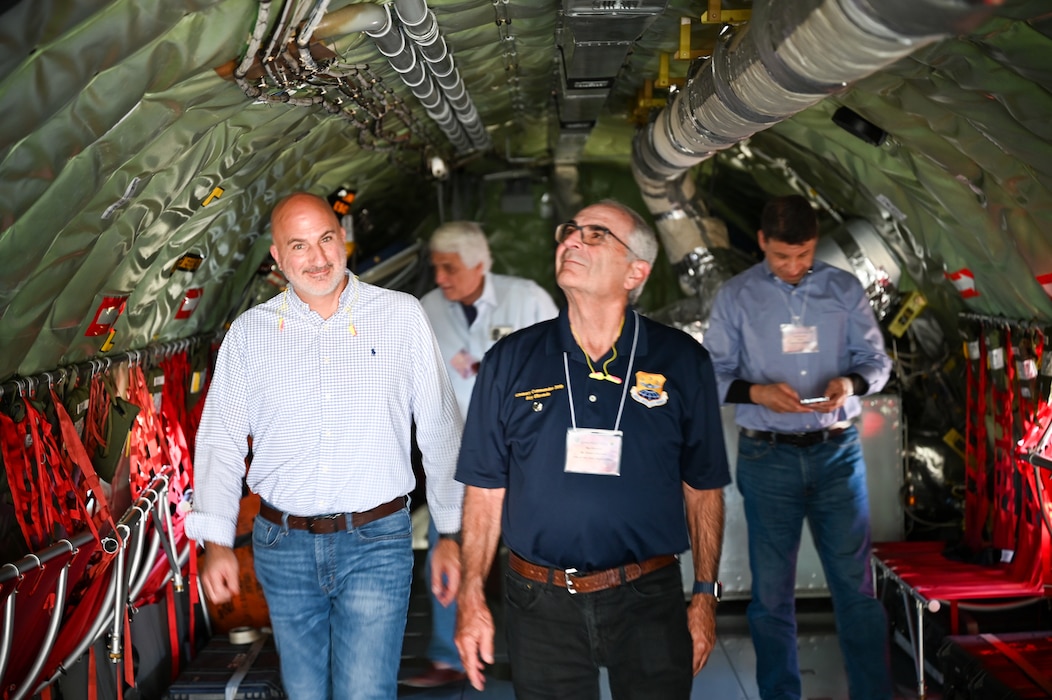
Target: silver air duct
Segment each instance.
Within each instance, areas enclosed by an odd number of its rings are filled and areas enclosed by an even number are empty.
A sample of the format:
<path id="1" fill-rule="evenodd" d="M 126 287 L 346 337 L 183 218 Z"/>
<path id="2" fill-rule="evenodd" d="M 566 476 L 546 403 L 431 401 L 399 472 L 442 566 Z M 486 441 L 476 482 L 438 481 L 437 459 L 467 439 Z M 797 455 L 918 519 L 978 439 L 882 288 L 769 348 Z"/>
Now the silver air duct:
<path id="1" fill-rule="evenodd" d="M 367 36 L 372 37 L 378 49 L 388 60 L 391 65 L 399 74 L 412 93 L 416 96 L 431 118 L 447 136 L 457 152 L 462 153 L 471 150 L 472 144 L 461 124 L 440 91 L 431 74 L 406 36 L 393 22 L 389 5 L 385 5 L 380 8 L 386 13 L 386 20 L 379 31 L 366 31 Z"/>
<path id="2" fill-rule="evenodd" d="M 372 38 L 378 49 L 388 60 L 432 119 L 447 137 L 459 154 L 491 148 L 489 136 L 465 87 L 433 14 L 424 0 L 396 0 L 395 10 L 401 26 L 395 22 L 389 5 L 376 5 L 369 3 L 352 4 L 329 13 L 319 20 L 312 38 L 327 38 L 363 31 Z"/>
<path id="3" fill-rule="evenodd" d="M 690 267 L 692 254 L 703 267 L 681 270 L 681 282 L 698 281 L 712 272 L 708 250 L 714 244 L 727 244 L 711 231 L 711 223 L 697 215 L 686 170 L 723 150 L 794 115 L 948 34 L 966 32 L 986 18 L 1001 0 L 768 0 L 756 3 L 751 24 L 718 42 L 713 55 L 691 71 L 685 86 L 633 142 L 633 172 L 647 207 L 654 216 L 670 261 Z"/>
<path id="4" fill-rule="evenodd" d="M 475 150 L 485 150 L 491 147 L 490 138 L 467 91 L 440 30 L 436 18 L 424 0 L 395 0 L 394 5 L 406 35 L 415 45 L 460 123 L 467 133 Z"/>

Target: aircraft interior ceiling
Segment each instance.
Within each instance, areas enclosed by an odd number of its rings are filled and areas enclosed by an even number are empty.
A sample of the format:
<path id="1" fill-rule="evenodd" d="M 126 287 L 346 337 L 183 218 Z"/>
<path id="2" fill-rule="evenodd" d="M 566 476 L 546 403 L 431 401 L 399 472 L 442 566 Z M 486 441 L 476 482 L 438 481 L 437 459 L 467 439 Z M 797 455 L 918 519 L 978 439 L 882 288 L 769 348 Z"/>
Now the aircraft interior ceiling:
<path id="1" fill-rule="evenodd" d="M 968 463 L 1010 469 L 1020 444 L 996 437 L 1026 433 L 1026 448 L 1045 454 L 1052 376 L 1052 4 L 1047 0 L 291 0 L 0 0 L 0 435 L 6 467 L 15 455 L 29 466 L 39 430 L 71 420 L 55 409 L 66 391 L 105 391 L 137 447 L 97 472 L 105 483 L 122 461 L 126 502 L 112 501 L 114 516 L 136 499 L 147 499 L 138 514 L 179 506 L 189 479 L 199 375 L 233 317 L 285 287 L 270 256 L 269 214 L 280 197 L 301 189 L 329 198 L 349 234 L 348 265 L 365 281 L 421 294 L 432 285 L 424 241 L 437 224 L 454 218 L 480 221 L 490 239 L 495 271 L 532 277 L 559 299 L 553 276 L 554 228 L 584 205 L 612 196 L 653 219 L 664 250 L 639 302 L 641 311 L 703 337 L 708 309 L 721 282 L 760 257 L 755 235 L 765 200 L 796 192 L 810 198 L 822 222 L 819 256 L 858 275 L 886 332 L 896 369 L 882 413 L 898 478 L 889 501 L 957 533 L 964 518 L 965 440 L 980 456 Z M 169 524 L 168 562 L 135 553 L 134 580 L 106 584 L 152 598 L 157 569 L 179 570 L 191 550 L 179 524 Z M 9 697 L 21 697 L 65 672 L 51 661 L 75 659 L 103 633 L 98 621 L 90 634 L 43 654 Z M 1030 547 L 1046 580 L 1023 594 L 1046 599 L 1052 589 L 1052 513 L 1043 491 Z M 160 396 L 157 374 L 180 377 L 194 395 Z M 1008 339 L 1007 367 L 982 369 Z M 0 512 L 0 535 L 20 526 Z M 16 588 L 0 569 L 0 597 Z M 28 670 L 30 650 L 16 648 L 14 658 Z M 0 629 L 0 680 L 8 650 Z M 0 470 L 0 507 L 5 501 L 6 470 Z M 63 640 L 56 621 L 47 641 Z"/>
<path id="2" fill-rule="evenodd" d="M 7 3 L 0 24 L 0 359 L 0 381 L 189 336 L 215 334 L 244 306 L 268 252 L 267 214 L 278 197 L 299 187 L 322 194 L 351 189 L 359 250 L 371 254 L 411 240 L 437 213 L 478 219 L 482 210 L 464 193 L 503 183 L 508 172 L 547 182 L 555 212 L 539 201 L 534 211 L 546 236 L 552 220 L 576 200 L 607 196 L 603 184 L 630 170 L 635 133 L 662 109 L 688 76 L 696 81 L 716 44 L 732 62 L 741 37 L 757 33 L 756 16 L 788 35 L 791 29 L 778 4 L 684 2 L 427 2 L 458 81 L 446 100 L 457 108 L 459 84 L 467 98 L 468 127 L 412 94 L 386 53 L 404 32 L 384 42 L 372 35 L 383 22 L 399 25 L 399 8 L 330 2 L 54 1 Z M 828 213 L 826 224 L 856 217 L 870 220 L 903 269 L 902 289 L 919 288 L 951 321 L 959 309 L 1038 322 L 1052 319 L 1052 241 L 1050 48 L 1052 15 L 1043 0 L 994 3 L 934 2 L 887 4 L 881 11 L 930 34 L 904 57 L 845 87 L 827 84 L 788 118 L 758 117 L 762 123 L 695 160 L 686 174 L 697 186 L 696 206 L 727 223 L 732 244 L 752 237 L 758 203 L 766 196 L 795 189 L 809 193 Z M 948 7 L 974 15 L 956 29 L 947 21 L 938 34 L 924 23 Z M 833 122 L 841 107 L 866 128 L 874 146 Z M 550 174 L 568 168 L 608 171 L 589 192 L 594 177 Z M 838 47 L 814 47 L 799 60 L 804 70 Z M 97 335 L 87 335 L 101 311 L 120 314 Z M 536 263 L 516 260 L 513 251 L 502 259 L 508 268 Z M 795 3 L 802 18 L 821 2 Z M 271 60 L 244 58 L 253 44 Z"/>

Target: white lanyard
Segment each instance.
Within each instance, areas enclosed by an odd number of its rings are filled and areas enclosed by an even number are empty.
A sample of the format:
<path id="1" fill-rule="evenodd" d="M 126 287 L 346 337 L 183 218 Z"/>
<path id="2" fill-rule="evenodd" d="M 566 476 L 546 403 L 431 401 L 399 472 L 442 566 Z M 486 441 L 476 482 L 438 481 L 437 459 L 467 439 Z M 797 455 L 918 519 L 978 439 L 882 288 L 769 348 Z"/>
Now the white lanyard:
<path id="1" fill-rule="evenodd" d="M 791 321 L 794 326 L 800 326 L 804 316 L 809 297 L 808 291 L 804 289 L 803 300 L 803 304 L 799 315 L 795 315 L 793 312 L 790 301 L 793 296 L 795 290 L 799 288 L 799 282 L 783 299 L 788 309 Z"/>

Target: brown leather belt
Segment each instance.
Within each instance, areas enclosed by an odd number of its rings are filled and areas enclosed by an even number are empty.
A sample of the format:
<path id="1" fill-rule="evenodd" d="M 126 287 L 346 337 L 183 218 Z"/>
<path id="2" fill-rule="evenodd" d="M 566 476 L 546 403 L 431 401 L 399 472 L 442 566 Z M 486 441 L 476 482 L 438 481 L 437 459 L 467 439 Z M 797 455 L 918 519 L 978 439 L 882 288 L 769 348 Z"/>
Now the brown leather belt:
<path id="1" fill-rule="evenodd" d="M 741 428 L 740 433 L 746 437 L 776 444 L 785 444 L 797 447 L 808 447 L 822 443 L 845 432 L 848 427 L 838 427 L 811 432 L 791 433 L 783 433 L 755 430 L 747 428 Z"/>
<path id="2" fill-rule="evenodd" d="M 314 534 L 329 534 L 347 530 L 348 515 L 353 528 L 357 528 L 398 511 L 406 506 L 406 496 L 401 496 L 366 511 L 347 514 L 342 513 L 309 517 L 288 515 L 286 521 L 286 514 L 270 506 L 262 501 L 260 505 L 260 515 L 267 520 L 275 524 L 287 523 L 289 528 L 308 531 Z"/>
<path id="3" fill-rule="evenodd" d="M 577 574 L 575 569 L 555 569 L 534 564 L 523 559 L 513 552 L 509 552 L 509 567 L 524 578 L 543 583 L 549 583 L 568 590 L 571 594 L 580 593 L 589 593 L 609 589 L 637 579 L 644 575 L 671 565 L 677 561 L 675 555 L 663 555 L 654 557 L 639 563 L 633 563 L 601 571 Z"/>

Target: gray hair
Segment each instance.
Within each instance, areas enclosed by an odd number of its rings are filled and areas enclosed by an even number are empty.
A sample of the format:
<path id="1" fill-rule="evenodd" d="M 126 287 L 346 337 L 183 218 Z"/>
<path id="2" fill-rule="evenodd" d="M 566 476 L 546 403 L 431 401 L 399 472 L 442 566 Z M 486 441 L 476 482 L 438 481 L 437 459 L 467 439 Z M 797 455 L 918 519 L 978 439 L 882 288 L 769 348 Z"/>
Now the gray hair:
<path id="1" fill-rule="evenodd" d="M 612 208 L 628 216 L 632 222 L 632 228 L 628 234 L 626 242 L 633 256 L 646 262 L 652 267 L 657 256 L 659 248 L 659 241 L 654 231 L 642 216 L 631 208 L 613 199 L 604 199 L 596 203 L 596 206 L 604 206 Z M 646 279 L 641 284 L 629 292 L 628 302 L 635 304 L 645 287 Z"/>
<path id="2" fill-rule="evenodd" d="M 487 239 L 480 225 L 470 221 L 452 221 L 440 225 L 432 234 L 429 244 L 430 252 L 458 254 L 466 268 L 473 268 L 481 263 L 483 267 L 483 273 L 489 273 L 492 264 L 492 260 Z"/>

